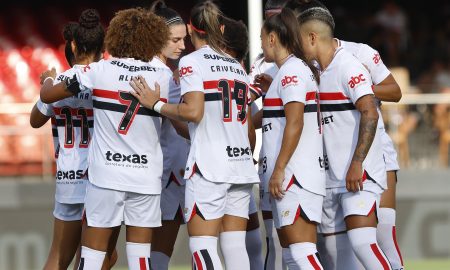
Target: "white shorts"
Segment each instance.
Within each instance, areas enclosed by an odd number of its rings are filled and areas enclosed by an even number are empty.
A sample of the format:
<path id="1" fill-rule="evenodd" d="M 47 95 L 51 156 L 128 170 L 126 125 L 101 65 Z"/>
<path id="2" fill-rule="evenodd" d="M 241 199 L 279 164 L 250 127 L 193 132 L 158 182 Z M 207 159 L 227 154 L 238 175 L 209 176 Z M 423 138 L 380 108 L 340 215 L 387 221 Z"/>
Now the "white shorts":
<path id="1" fill-rule="evenodd" d="M 346 188 L 326 188 L 326 196 L 323 203 L 322 216 L 322 221 L 318 228 L 318 232 L 327 234 L 330 233 L 334 233 L 346 231 L 345 216 L 354 215 L 369 216 L 374 210 L 376 214 L 379 206 L 380 196 L 383 190 L 378 184 L 369 182 L 364 184 L 364 190 L 355 193 L 346 191 Z"/>
<path id="2" fill-rule="evenodd" d="M 230 215 L 239 217 L 248 218 L 250 198 L 250 195 L 252 191 L 253 184 L 241 184 L 219 183 L 209 181 L 201 176 L 196 172 L 190 179 L 186 181 L 185 208 L 184 211 L 186 223 L 196 214 L 206 220 L 218 219 L 226 215 Z"/>
<path id="3" fill-rule="evenodd" d="M 60 220 L 65 221 L 74 221 L 81 220 L 83 216 L 84 204 L 80 203 L 76 204 L 72 204 L 62 203 L 55 201 L 55 204 L 53 213 L 54 217 Z"/>
<path id="4" fill-rule="evenodd" d="M 178 214 L 182 218 L 184 223 L 184 216 L 183 212 L 185 201 L 185 185 L 179 185 L 174 182 L 168 182 L 171 183 L 167 187 L 163 187 L 161 195 L 161 204 L 162 220 L 169 221 L 175 220 Z"/>
<path id="5" fill-rule="evenodd" d="M 397 152 L 394 146 L 393 142 L 383 127 L 379 129 L 383 147 L 383 155 L 386 165 L 386 171 L 397 171 L 400 169 L 397 158 Z"/>
<path id="6" fill-rule="evenodd" d="M 156 195 L 142 194 L 130 192 L 107 189 L 96 186 L 89 182 L 87 185 L 85 204 L 87 224 L 92 227 L 107 228 L 119 226 L 124 222 L 127 225 L 139 227 L 146 227 L 151 228 L 161 226 L 160 194 Z"/>
<path id="7" fill-rule="evenodd" d="M 257 213 L 257 210 L 255 198 L 253 190 L 253 188 L 250 195 L 249 211 L 249 215 L 256 213 Z"/>
<path id="8" fill-rule="evenodd" d="M 296 185 L 292 185 L 285 193 L 283 198 L 280 200 L 273 199 L 272 204 L 272 213 L 275 226 L 278 229 L 284 226 L 292 225 L 300 217 L 307 221 L 319 223 L 321 222 L 323 200 L 324 202 L 324 196 L 313 193 L 302 188 Z"/>

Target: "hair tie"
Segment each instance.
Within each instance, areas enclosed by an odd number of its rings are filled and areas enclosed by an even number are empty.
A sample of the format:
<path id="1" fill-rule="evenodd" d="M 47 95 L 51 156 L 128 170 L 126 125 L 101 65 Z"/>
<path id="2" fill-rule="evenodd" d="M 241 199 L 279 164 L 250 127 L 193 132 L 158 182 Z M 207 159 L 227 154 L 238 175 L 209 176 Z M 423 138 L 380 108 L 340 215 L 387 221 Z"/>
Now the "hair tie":
<path id="1" fill-rule="evenodd" d="M 190 19 L 190 23 L 189 23 L 192 29 L 197 32 L 201 34 L 205 34 L 207 33 L 203 30 L 201 30 L 197 28 L 193 25 L 191 20 Z"/>

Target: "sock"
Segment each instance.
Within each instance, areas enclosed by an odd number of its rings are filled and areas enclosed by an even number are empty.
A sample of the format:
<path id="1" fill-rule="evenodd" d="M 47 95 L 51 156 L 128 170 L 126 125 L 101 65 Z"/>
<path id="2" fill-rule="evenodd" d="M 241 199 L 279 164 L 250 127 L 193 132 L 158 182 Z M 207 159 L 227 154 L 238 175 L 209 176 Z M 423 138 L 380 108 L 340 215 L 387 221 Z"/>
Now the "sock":
<path id="1" fill-rule="evenodd" d="M 250 269 L 253 270 L 259 270 L 263 269 L 262 250 L 262 242 L 259 228 L 249 231 L 246 232 L 246 247 L 249 258 L 250 264 Z"/>
<path id="2" fill-rule="evenodd" d="M 225 263 L 225 269 L 235 269 L 250 270 L 250 263 L 246 248 L 245 241 L 246 235 L 246 231 L 229 231 L 220 233 L 220 244 Z"/>
<path id="3" fill-rule="evenodd" d="M 349 240 L 356 255 L 360 261 L 367 270 L 392 270 L 389 262 L 377 243 L 376 238 L 376 228 L 368 227 L 363 227 L 350 230 L 347 232 Z"/>
<path id="4" fill-rule="evenodd" d="M 396 234 L 396 229 L 395 225 L 396 221 L 396 213 L 395 209 L 387 208 L 378 208 L 378 220 L 379 222 L 377 228 L 377 240 L 379 245 L 387 257 L 393 269 L 402 269 L 404 265 L 401 253 L 399 247 L 397 243 Z"/>
<path id="5" fill-rule="evenodd" d="M 131 270 L 150 270 L 151 264 L 150 260 L 151 248 L 151 244 L 149 243 L 138 243 L 126 242 L 126 250 L 128 265 L 128 269 Z"/>
<path id="6" fill-rule="evenodd" d="M 78 270 L 101 270 L 106 253 L 102 251 L 91 249 L 85 246 L 82 246 L 81 251 L 81 256 L 79 265 Z"/>
<path id="7" fill-rule="evenodd" d="M 289 270 L 300 270 L 291 254 L 291 252 L 289 248 L 282 248 L 282 256 L 284 264 L 286 265 Z"/>
<path id="8" fill-rule="evenodd" d="M 192 261 L 193 265 L 192 269 L 213 270 L 211 269 L 218 270 L 223 270 L 222 265 L 220 259 L 218 255 L 217 246 L 217 237 L 209 236 L 195 236 L 189 238 L 189 246 L 192 256 Z"/>
<path id="9" fill-rule="evenodd" d="M 279 270 L 283 269 L 283 270 L 287 269 L 282 259 L 282 249 L 279 243 L 278 236 L 273 223 L 273 219 L 265 219 L 264 223 L 266 234 L 266 252 L 264 260 L 264 270 Z"/>
<path id="10" fill-rule="evenodd" d="M 163 270 L 168 270 L 169 263 L 170 259 L 170 257 L 165 254 L 166 253 L 156 251 L 152 251 L 151 254 L 151 261 L 152 269 Z"/>
<path id="11" fill-rule="evenodd" d="M 333 270 L 340 269 L 353 270 L 357 270 L 364 269 L 353 251 L 350 241 L 349 241 L 347 233 L 340 233 L 340 234 L 325 236 L 319 233 L 317 246 L 320 255 L 323 268 Z"/>
<path id="12" fill-rule="evenodd" d="M 300 243 L 296 243 L 289 246 L 290 252 L 291 250 L 291 255 L 296 264 L 298 269 L 307 270 L 323 270 L 319 257 L 315 243 L 305 242 Z"/>

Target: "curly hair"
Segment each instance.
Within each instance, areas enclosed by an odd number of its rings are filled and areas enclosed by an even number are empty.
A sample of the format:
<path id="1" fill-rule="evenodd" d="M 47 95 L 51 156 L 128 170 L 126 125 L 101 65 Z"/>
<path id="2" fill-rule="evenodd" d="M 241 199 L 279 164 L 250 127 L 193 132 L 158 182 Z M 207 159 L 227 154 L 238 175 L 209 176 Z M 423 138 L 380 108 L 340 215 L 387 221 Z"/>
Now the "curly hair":
<path id="1" fill-rule="evenodd" d="M 238 61 L 242 61 L 247 55 L 249 50 L 249 46 L 248 44 L 249 40 L 248 35 L 248 31 L 246 25 L 242 21 L 238 21 L 228 18 L 224 18 L 224 22 L 225 28 L 223 35 L 225 40 L 227 40 L 228 49 L 234 51 L 236 55 L 235 57 Z"/>
<path id="2" fill-rule="evenodd" d="M 169 30 L 165 23 L 164 19 L 142 8 L 132 8 L 117 12 L 111 21 L 106 34 L 105 43 L 107 51 L 114 57 L 123 58 L 132 58 L 147 62 L 160 52 L 169 38 Z"/>

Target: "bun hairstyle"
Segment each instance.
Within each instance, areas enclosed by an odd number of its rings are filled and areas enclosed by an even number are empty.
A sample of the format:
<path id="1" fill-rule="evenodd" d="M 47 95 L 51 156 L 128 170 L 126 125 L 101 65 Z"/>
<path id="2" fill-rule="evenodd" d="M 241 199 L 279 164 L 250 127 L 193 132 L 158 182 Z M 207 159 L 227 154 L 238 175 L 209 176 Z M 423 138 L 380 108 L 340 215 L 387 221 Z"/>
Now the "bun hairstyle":
<path id="1" fill-rule="evenodd" d="M 222 48 L 226 47 L 227 43 L 222 34 L 221 29 L 224 20 L 224 16 L 216 4 L 209 0 L 199 3 L 192 8 L 190 15 L 190 24 L 194 34 L 199 38 L 206 40 L 208 44 L 216 51 L 223 54 Z"/>
<path id="2" fill-rule="evenodd" d="M 242 21 L 238 21 L 228 18 L 224 18 L 224 22 L 225 28 L 223 36 L 227 41 L 228 49 L 234 51 L 236 55 L 235 57 L 239 62 L 246 58 L 249 50 L 249 45 L 248 30 L 246 26 Z"/>
<path id="3" fill-rule="evenodd" d="M 284 6 L 293 10 L 297 18 L 300 23 L 304 23 L 311 20 L 317 20 L 322 22 L 329 26 L 332 34 L 335 28 L 335 24 L 334 19 L 327 7 L 324 4 L 317 0 L 291 0 Z"/>
<path id="4" fill-rule="evenodd" d="M 287 8 L 283 8 L 280 13 L 272 16 L 264 21 L 263 28 L 267 34 L 272 32 L 276 34 L 281 45 L 287 49 L 289 53 L 294 54 L 297 58 L 302 59 L 306 64 L 307 61 L 302 48 L 300 41 L 301 39 L 299 29 L 299 24 L 295 15 L 293 11 Z M 317 71 L 312 65 L 308 64 L 308 65 L 315 76 L 317 81 L 318 77 L 319 79 Z"/>
<path id="5" fill-rule="evenodd" d="M 185 24 L 179 13 L 172 9 L 166 6 L 164 0 L 158 0 L 154 2 L 153 3 L 150 8 L 150 11 L 159 16 L 163 18 L 168 26 L 173 25 L 181 24 Z"/>
<path id="6" fill-rule="evenodd" d="M 71 43 L 73 40 L 73 33 L 78 25 L 77 23 L 73 22 L 69 22 L 68 24 L 64 26 L 63 31 L 63 37 L 65 41 L 65 56 L 68 63 L 71 68 L 74 64 L 75 60 L 75 56 L 73 52 L 71 47 Z"/>
<path id="7" fill-rule="evenodd" d="M 267 0 L 265 4 L 264 9 L 265 11 L 270 10 L 281 10 L 288 0 Z"/>

